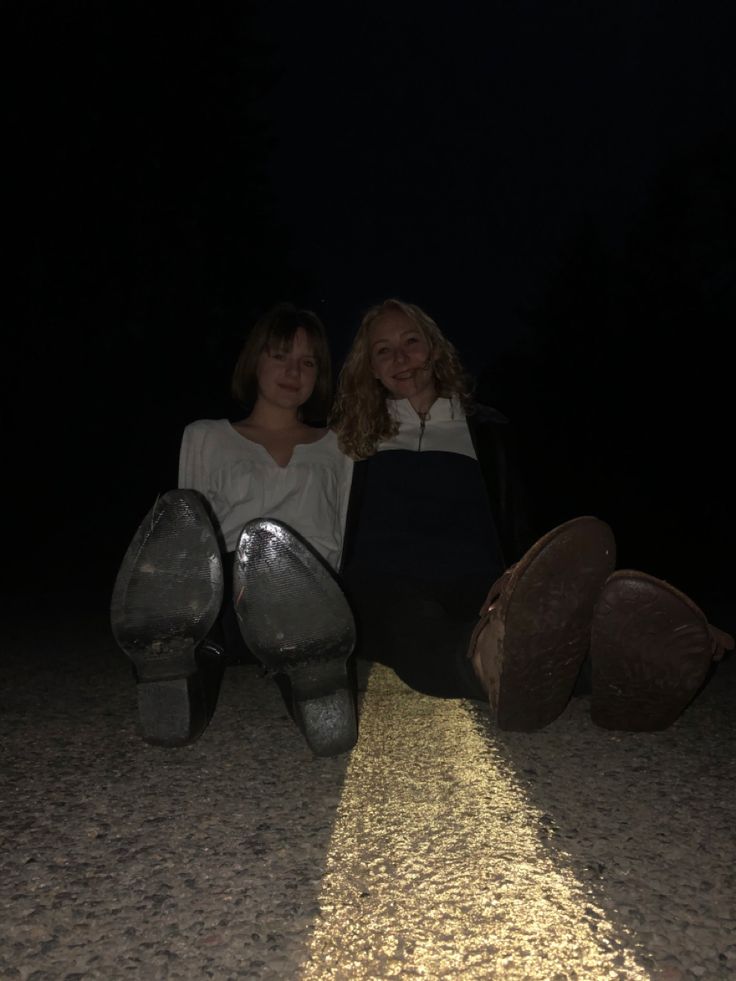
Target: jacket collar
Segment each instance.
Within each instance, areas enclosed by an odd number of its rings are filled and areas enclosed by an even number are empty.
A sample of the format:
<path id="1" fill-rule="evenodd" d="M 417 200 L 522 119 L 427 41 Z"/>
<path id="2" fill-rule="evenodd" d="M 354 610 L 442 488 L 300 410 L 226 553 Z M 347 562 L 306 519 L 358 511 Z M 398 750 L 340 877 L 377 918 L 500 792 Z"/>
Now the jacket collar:
<path id="1" fill-rule="evenodd" d="M 464 413 L 458 399 L 438 398 L 433 404 L 425 417 L 425 421 L 440 422 L 451 421 L 464 418 Z M 408 399 L 388 399 L 388 409 L 391 416 L 403 425 L 417 424 L 420 420 L 419 415 Z"/>

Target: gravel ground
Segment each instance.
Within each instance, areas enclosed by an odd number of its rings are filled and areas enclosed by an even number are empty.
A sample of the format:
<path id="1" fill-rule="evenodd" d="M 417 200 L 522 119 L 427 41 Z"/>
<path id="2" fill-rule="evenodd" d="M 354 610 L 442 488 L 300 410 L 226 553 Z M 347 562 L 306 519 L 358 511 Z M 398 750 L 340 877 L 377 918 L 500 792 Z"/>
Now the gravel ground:
<path id="1" fill-rule="evenodd" d="M 19 610 L 5 621 L 0 706 L 2 766 L 0 977 L 52 981 L 57 979 L 404 978 L 723 978 L 736 976 L 734 861 L 736 746 L 734 716 L 736 660 L 730 659 L 675 727 L 657 735 L 610 734 L 591 725 L 587 698 L 575 699 L 561 718 L 540 734 L 498 733 L 486 708 L 474 703 L 430 699 L 410 691 L 384 668 L 363 672 L 360 743 L 348 758 L 314 760 L 290 721 L 276 687 L 249 665 L 228 668 L 213 722 L 198 744 L 178 750 L 150 748 L 137 735 L 134 691 L 128 663 L 110 638 L 104 614 L 92 612 L 27 624 Z"/>

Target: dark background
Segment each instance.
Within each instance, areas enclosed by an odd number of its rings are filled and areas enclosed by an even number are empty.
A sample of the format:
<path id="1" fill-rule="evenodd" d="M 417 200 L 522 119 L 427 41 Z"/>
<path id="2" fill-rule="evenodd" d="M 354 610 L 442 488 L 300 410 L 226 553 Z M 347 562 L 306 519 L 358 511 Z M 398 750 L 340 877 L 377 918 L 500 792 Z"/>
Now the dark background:
<path id="1" fill-rule="evenodd" d="M 641 567 L 688 590 L 713 619 L 734 630 L 731 335 L 736 318 L 736 74 L 728 4 L 709 1 L 686 5 L 640 0 L 586 2 L 305 4 L 253 2 L 168 5 L 70 2 L 14 4 L 6 15 L 11 106 L 5 141 L 9 288 L 4 359 L 9 546 L 4 572 L 6 593 L 76 589 L 105 604 L 126 544 L 157 493 L 175 485 L 180 430 L 192 419 L 238 413 L 227 397 L 229 373 L 247 327 L 261 310 L 282 298 L 313 307 L 327 323 L 339 362 L 366 307 L 392 294 L 424 306 L 456 344 L 478 381 L 479 396 L 511 417 L 522 454 L 540 531 L 581 512 L 608 519 L 617 533 L 621 566 Z"/>

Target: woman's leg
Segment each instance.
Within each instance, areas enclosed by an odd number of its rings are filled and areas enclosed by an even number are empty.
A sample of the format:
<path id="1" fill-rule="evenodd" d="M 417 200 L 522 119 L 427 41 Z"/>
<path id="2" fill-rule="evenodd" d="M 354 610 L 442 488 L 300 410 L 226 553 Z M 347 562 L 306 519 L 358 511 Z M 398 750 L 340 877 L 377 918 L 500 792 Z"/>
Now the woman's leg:
<path id="1" fill-rule="evenodd" d="M 485 694 L 467 657 L 468 644 L 477 620 L 479 602 L 477 584 L 436 584 L 396 577 L 361 577 L 354 574 L 346 576 L 346 588 L 356 617 L 358 632 L 358 657 L 390 666 L 404 682 L 415 690 L 437 697 L 460 698 L 484 698 Z"/>

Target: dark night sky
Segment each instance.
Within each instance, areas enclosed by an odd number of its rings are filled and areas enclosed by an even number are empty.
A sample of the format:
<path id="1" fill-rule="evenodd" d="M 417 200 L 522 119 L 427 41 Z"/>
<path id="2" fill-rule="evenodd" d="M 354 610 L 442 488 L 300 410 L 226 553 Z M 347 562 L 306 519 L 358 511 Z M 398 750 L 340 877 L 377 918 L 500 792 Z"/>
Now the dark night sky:
<path id="1" fill-rule="evenodd" d="M 275 34 L 281 25 L 284 74 L 268 102 L 277 145 L 272 157 L 281 213 L 294 229 L 294 248 L 343 322 L 373 299 L 393 293 L 415 297 L 441 318 L 471 357 L 489 357 L 488 331 L 502 344 L 516 335 L 524 322 L 517 311 L 539 302 L 566 241 L 583 215 L 592 215 L 609 247 L 620 249 L 660 167 L 736 119 L 736 95 L 730 33 L 721 19 L 724 4 L 711 4 L 679 15 L 676 5 L 632 0 L 623 3 L 407 4 L 336 5 L 316 24 L 308 6 L 295 10 L 287 26 L 276 7 L 266 28 Z"/>
<path id="2" fill-rule="evenodd" d="M 15 474 L 11 494 L 14 532 L 30 567 L 52 542 L 55 567 L 74 582 L 107 584 L 137 522 L 158 492 L 173 484 L 180 429 L 193 418 L 235 411 L 225 398 L 228 372 L 245 328 L 259 310 L 284 297 L 316 307 L 327 323 L 339 358 L 367 305 L 392 294 L 424 305 L 456 343 L 481 383 L 482 394 L 509 414 L 525 447 L 544 525 L 590 510 L 614 522 L 626 562 L 708 592 L 721 607 L 734 595 L 727 551 L 736 544 L 725 470 L 732 422 L 732 374 L 723 353 L 736 308 L 736 72 L 728 5 L 707 0 L 697 6 L 639 0 L 555 3 L 325 4 L 208 3 L 171 11 L 134 2 L 102 5 L 83 1 L 62 5 L 17 3 L 8 17 L 14 97 L 9 128 L 11 273 L 19 299 L 9 325 L 5 393 Z"/>

